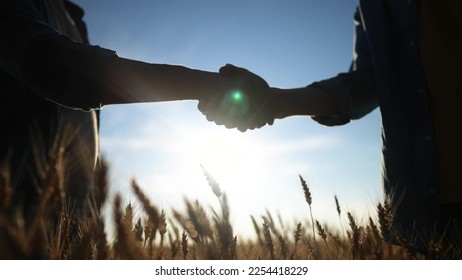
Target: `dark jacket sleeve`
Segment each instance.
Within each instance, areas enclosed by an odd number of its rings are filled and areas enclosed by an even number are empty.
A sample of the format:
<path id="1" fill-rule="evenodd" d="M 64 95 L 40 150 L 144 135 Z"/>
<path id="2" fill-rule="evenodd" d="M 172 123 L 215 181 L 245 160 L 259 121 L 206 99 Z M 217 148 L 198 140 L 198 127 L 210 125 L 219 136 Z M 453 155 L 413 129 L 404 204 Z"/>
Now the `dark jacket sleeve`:
<path id="1" fill-rule="evenodd" d="M 28 87 L 31 92 L 41 97 L 68 107 L 88 110 L 101 107 L 100 95 L 106 89 L 103 80 L 104 72 L 109 66 L 116 53 L 110 50 L 84 43 L 77 42 L 62 34 L 48 24 L 47 20 L 34 4 L 33 1 L 21 0 L 0 1 L 0 35 L 2 39 L 0 43 L 0 70 Z"/>
<path id="2" fill-rule="evenodd" d="M 359 9 L 357 8 L 354 16 L 355 30 L 353 59 L 348 72 L 339 74 L 332 78 L 316 82 L 310 85 L 321 89 L 331 96 L 332 98 L 336 100 L 339 107 L 340 114 L 331 116 L 313 117 L 313 119 L 321 124 L 330 126 L 341 125 L 345 124 L 352 120 L 361 118 L 375 109 L 378 105 L 378 101 L 376 93 L 376 85 L 374 73 L 374 67 L 367 40 L 367 36 L 361 18 Z"/>

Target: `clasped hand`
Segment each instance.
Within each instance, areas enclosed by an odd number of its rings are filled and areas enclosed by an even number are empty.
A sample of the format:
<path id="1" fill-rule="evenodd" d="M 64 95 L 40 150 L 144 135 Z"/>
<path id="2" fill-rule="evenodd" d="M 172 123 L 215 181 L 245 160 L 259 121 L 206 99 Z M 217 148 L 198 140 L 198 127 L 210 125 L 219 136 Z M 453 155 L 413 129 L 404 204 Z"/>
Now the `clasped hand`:
<path id="1" fill-rule="evenodd" d="M 267 124 L 271 125 L 274 121 L 274 115 L 272 107 L 272 93 L 271 89 L 264 79 L 245 69 L 228 64 L 220 68 L 219 73 L 222 78 L 226 79 L 227 89 L 224 93 L 215 94 L 206 99 L 200 100 L 198 107 L 201 112 L 206 116 L 207 120 L 215 122 L 218 125 L 223 125 L 228 128 L 236 128 L 243 132 L 249 129 L 259 128 Z"/>

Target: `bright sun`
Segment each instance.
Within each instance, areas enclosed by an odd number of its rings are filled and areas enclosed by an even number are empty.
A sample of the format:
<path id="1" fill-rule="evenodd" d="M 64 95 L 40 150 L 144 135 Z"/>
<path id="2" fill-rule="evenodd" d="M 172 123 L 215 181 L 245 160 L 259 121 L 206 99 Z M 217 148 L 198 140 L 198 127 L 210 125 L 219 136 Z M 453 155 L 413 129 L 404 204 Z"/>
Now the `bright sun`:
<path id="1" fill-rule="evenodd" d="M 200 146 L 199 155 L 199 159 L 204 168 L 219 182 L 224 182 L 222 183 L 233 181 L 233 179 L 240 176 L 245 170 L 247 166 L 249 157 L 249 143 L 245 143 L 242 138 L 239 137 L 234 134 L 230 134 L 224 133 L 227 135 L 211 135 L 203 140 Z"/>
<path id="2" fill-rule="evenodd" d="M 222 127 L 214 127 L 210 129 L 196 129 L 189 131 L 183 131 L 185 136 L 178 140 L 182 141 L 174 146 L 181 147 L 178 151 L 182 159 L 182 165 L 189 169 L 195 181 L 189 181 L 188 196 L 200 199 L 211 199 L 212 204 L 217 202 L 213 193 L 208 186 L 203 169 L 218 183 L 221 190 L 228 195 L 229 203 L 239 203 L 239 206 L 235 208 L 236 212 L 248 209 L 248 203 L 252 203 L 251 206 L 255 207 L 255 202 L 249 202 L 251 197 L 258 191 L 255 187 L 261 183 L 261 175 L 265 166 L 267 166 L 263 161 L 267 158 L 264 153 L 265 149 L 263 141 L 257 139 L 255 134 L 243 133 L 237 130 L 225 129 Z"/>

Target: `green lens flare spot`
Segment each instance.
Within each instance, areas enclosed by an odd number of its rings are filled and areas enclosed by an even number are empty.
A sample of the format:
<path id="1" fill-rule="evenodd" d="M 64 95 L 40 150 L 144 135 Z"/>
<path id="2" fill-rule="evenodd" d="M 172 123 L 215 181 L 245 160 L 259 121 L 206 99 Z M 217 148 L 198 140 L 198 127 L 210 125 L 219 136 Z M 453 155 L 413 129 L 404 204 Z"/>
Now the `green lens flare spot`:
<path id="1" fill-rule="evenodd" d="M 228 103 L 227 113 L 231 115 L 234 115 L 234 117 L 241 117 L 247 114 L 249 109 L 249 102 L 248 98 L 245 93 L 239 90 L 233 90 L 228 93 L 227 98 Z"/>
<path id="2" fill-rule="evenodd" d="M 243 99 L 244 98 L 242 93 L 240 91 L 236 91 L 232 93 L 231 98 L 233 101 L 237 102 L 241 102 Z"/>

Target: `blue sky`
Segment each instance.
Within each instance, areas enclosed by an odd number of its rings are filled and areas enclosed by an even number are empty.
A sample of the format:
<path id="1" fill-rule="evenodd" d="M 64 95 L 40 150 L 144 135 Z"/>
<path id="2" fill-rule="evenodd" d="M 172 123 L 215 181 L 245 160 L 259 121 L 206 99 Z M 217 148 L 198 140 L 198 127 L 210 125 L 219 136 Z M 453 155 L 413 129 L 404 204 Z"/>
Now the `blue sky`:
<path id="1" fill-rule="evenodd" d="M 268 211 L 279 214 L 289 223 L 306 220 L 310 217 L 298 176 L 302 175 L 309 184 L 313 197 L 313 214 L 320 221 L 334 224 L 338 221 L 333 196 L 337 195 L 344 211 L 350 211 L 359 218 L 369 216 L 368 208 L 373 207 L 382 194 L 380 176 L 380 115 L 377 109 L 362 119 L 337 127 L 323 127 L 304 115 L 275 121 L 274 125 L 243 133 L 210 123 L 196 108 L 197 100 L 126 105 L 106 106 L 101 111 L 101 135 L 102 155 L 110 161 L 112 190 L 123 194 L 127 202 L 134 198 L 128 191 L 130 178 L 134 176 L 156 204 L 168 211 L 172 208 L 181 210 L 184 198 L 201 200 L 202 204 L 216 206 L 216 200 L 208 186 L 200 166 L 202 164 L 212 173 L 228 195 L 236 234 L 245 234 L 250 227 L 250 214 L 258 217 Z M 357 0 L 297 0 L 279 1 L 271 0 L 197 1 L 159 0 L 110 1 L 75 0 L 86 12 L 85 16 L 91 43 L 117 51 L 120 56 L 152 63 L 180 64 L 191 68 L 215 72 L 227 62 L 244 67 L 262 76 L 271 86 L 283 88 L 301 87 L 347 70 L 352 57 L 353 35 L 353 14 Z"/>

